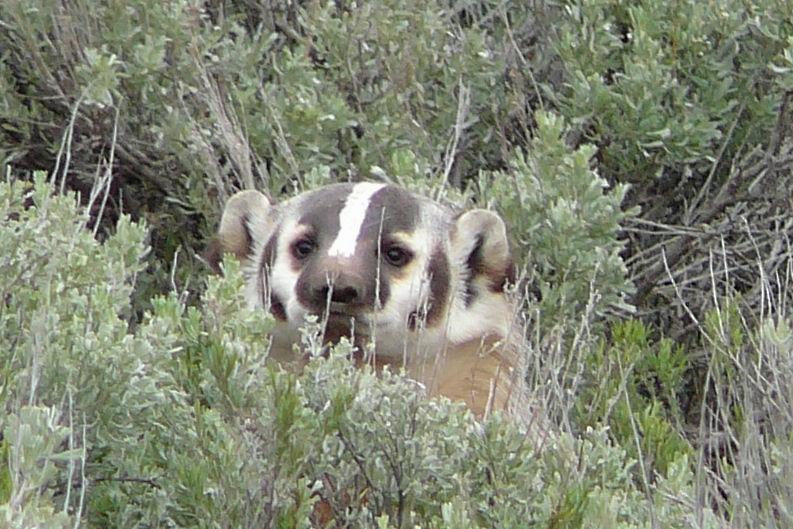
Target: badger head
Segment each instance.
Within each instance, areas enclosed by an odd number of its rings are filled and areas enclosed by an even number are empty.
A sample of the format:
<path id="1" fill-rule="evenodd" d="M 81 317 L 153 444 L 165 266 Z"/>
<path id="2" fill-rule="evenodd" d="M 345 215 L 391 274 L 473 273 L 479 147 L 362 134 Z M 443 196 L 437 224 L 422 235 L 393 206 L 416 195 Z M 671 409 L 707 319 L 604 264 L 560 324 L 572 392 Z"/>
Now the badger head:
<path id="1" fill-rule="evenodd" d="M 277 322 L 273 347 L 291 350 L 308 315 L 316 315 L 323 324 L 325 343 L 333 343 L 348 335 L 360 349 L 368 349 L 380 359 L 411 362 L 416 355 L 474 341 L 503 339 L 509 329 L 513 307 L 503 288 L 513 279 L 513 269 L 504 223 L 497 214 L 480 208 L 462 213 L 396 186 L 377 183 L 333 184 L 304 193 L 276 205 L 257 191 L 242 191 L 227 201 L 216 242 L 222 251 L 232 253 L 242 261 L 246 276 L 246 297 L 251 305 L 271 312 Z"/>

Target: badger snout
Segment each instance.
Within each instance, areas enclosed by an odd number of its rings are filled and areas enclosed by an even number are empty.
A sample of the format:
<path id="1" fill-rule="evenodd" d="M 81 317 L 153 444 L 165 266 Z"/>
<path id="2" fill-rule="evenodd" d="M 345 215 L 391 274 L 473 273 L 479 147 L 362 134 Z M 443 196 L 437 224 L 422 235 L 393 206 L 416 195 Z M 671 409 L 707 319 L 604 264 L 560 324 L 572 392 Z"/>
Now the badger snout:
<path id="1" fill-rule="evenodd" d="M 332 311 L 345 311 L 359 307 L 364 304 L 368 297 L 368 291 L 370 290 L 363 279 L 356 274 L 343 273 L 329 274 L 324 277 L 314 278 L 308 282 L 307 289 L 308 306 L 315 310 L 325 310 L 329 305 Z"/>
<path id="2" fill-rule="evenodd" d="M 296 286 L 298 300 L 311 312 L 323 316 L 326 311 L 331 315 L 342 315 L 355 316 L 373 312 L 382 302 L 384 293 L 381 285 L 377 286 L 377 273 L 367 273 L 367 269 L 359 263 L 327 259 L 324 263 L 318 261 L 317 265 L 305 268 Z"/>

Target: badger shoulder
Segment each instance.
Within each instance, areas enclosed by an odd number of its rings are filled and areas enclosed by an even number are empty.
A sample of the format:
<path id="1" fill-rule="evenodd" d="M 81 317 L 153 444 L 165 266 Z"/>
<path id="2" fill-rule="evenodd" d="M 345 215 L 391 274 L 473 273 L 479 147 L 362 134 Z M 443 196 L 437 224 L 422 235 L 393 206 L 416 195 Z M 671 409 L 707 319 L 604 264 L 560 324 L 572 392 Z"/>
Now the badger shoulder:
<path id="1" fill-rule="evenodd" d="M 524 358 L 515 321 L 515 304 L 506 287 L 516 280 L 505 224 L 496 213 L 482 208 L 461 212 L 397 186 L 367 182 L 352 184 L 333 184 L 309 191 L 275 204 L 257 191 L 242 191 L 226 203 L 215 242 L 210 247 L 210 263 L 217 270 L 223 253 L 232 253 L 242 262 L 246 280 L 246 297 L 250 306 L 271 312 L 276 322 L 271 355 L 279 359 L 293 358 L 306 318 L 313 315 L 321 321 L 323 343 L 332 344 L 346 336 L 356 345 L 361 361 L 376 365 L 398 365 L 427 387 L 429 393 L 463 401 L 480 417 L 492 410 L 513 408 L 524 377 Z"/>

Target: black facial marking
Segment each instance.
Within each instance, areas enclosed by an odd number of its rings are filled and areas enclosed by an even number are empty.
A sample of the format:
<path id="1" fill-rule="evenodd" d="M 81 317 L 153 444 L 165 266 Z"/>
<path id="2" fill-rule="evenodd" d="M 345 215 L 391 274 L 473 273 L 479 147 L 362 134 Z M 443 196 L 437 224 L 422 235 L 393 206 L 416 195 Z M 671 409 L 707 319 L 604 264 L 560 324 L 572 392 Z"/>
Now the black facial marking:
<path id="1" fill-rule="evenodd" d="M 271 268 L 277 257 L 277 249 L 279 226 L 275 229 L 273 234 L 268 241 L 262 253 L 262 260 L 260 264 L 263 267 Z"/>
<path id="2" fill-rule="evenodd" d="M 469 276 L 466 281 L 463 293 L 464 301 L 466 306 L 470 306 L 476 299 L 479 295 L 479 293 L 474 285 L 474 280 L 478 277 L 484 276 L 487 280 L 487 288 L 490 292 L 497 293 L 501 293 L 508 284 L 514 284 L 516 280 L 516 269 L 514 264 L 509 258 L 506 264 L 498 268 L 488 267 L 485 261 L 483 253 L 484 241 L 482 234 L 476 236 L 476 241 L 474 246 L 466 261 L 466 266 L 469 271 Z"/>
<path id="3" fill-rule="evenodd" d="M 384 186 L 371 196 L 359 231 L 354 256 L 328 256 L 328 250 L 336 239 L 340 228 L 339 216 L 355 184 L 337 184 L 307 194 L 299 206 L 300 214 L 299 223 L 310 231 L 314 250 L 294 259 L 296 268 L 301 273 L 296 286 L 297 296 L 301 303 L 312 311 L 321 314 L 330 302 L 334 304 L 332 309 L 353 314 L 371 311 L 386 304 L 389 298 L 391 281 L 405 273 L 406 266 L 414 257 L 412 250 L 399 243 L 398 238 L 391 237 L 394 232 L 413 232 L 419 219 L 419 205 L 414 194 L 394 186 Z"/>
<path id="4" fill-rule="evenodd" d="M 463 296 L 465 306 L 468 307 L 476 298 L 478 294 L 474 285 L 474 279 L 483 272 L 483 259 L 482 255 L 483 243 L 482 235 L 477 235 L 475 244 L 466 261 L 466 266 L 469 272 L 469 275 L 464 285 Z"/>
<path id="5" fill-rule="evenodd" d="M 449 261 L 444 251 L 437 249 L 432 255 L 429 262 L 427 271 L 430 276 L 430 286 L 429 307 L 426 314 L 426 324 L 429 328 L 443 319 L 441 317 L 446 309 L 448 301 L 450 286 L 450 276 Z"/>
<path id="6" fill-rule="evenodd" d="M 267 299 L 269 294 L 270 302 L 270 311 L 274 314 L 276 318 L 280 319 L 275 307 L 276 303 L 276 296 L 270 292 L 269 275 L 277 256 L 277 245 L 279 226 L 268 241 L 262 253 L 258 272 L 259 276 L 259 292 L 263 305 L 267 307 Z M 279 303 L 281 312 L 286 320 L 286 315 L 283 306 Z"/>
<path id="7" fill-rule="evenodd" d="M 243 229 L 245 241 L 245 256 L 237 256 L 240 258 L 250 255 L 253 248 L 253 238 L 250 230 L 249 223 L 249 217 L 247 213 L 242 216 L 241 220 L 241 224 Z"/>
<path id="8" fill-rule="evenodd" d="M 423 318 L 420 310 L 416 310 L 409 314 L 407 322 L 407 326 L 410 331 L 416 331 L 418 327 L 419 323 Z"/>
<path id="9" fill-rule="evenodd" d="M 332 243 L 339 231 L 339 213 L 343 207 L 352 189 L 352 185 L 343 183 L 326 186 L 304 194 L 299 206 L 300 215 L 298 223 L 308 228 L 315 236 L 315 242 L 320 246 L 326 245 L 325 250 Z"/>
<path id="10" fill-rule="evenodd" d="M 490 282 L 489 289 L 491 292 L 498 293 L 503 292 L 507 285 L 516 283 L 517 272 L 515 264 L 510 260 L 504 269 L 498 273 L 490 275 Z"/>
<path id="11" fill-rule="evenodd" d="M 372 196 L 362 228 L 359 240 L 377 240 L 381 233 L 386 240 L 389 234 L 397 232 L 414 232 L 419 216 L 419 204 L 414 195 L 404 189 L 393 186 L 386 186 Z"/>
<path id="12" fill-rule="evenodd" d="M 270 311 L 277 320 L 282 321 L 287 321 L 287 316 L 285 308 L 279 297 L 271 293 L 270 304 Z"/>

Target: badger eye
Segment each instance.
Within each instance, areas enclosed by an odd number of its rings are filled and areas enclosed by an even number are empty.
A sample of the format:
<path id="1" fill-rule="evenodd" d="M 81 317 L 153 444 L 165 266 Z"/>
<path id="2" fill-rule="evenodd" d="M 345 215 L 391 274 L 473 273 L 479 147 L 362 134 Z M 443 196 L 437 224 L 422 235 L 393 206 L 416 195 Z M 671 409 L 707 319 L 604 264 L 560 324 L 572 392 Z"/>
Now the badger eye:
<path id="1" fill-rule="evenodd" d="M 297 259 L 301 260 L 306 258 L 313 253 L 316 248 L 316 244 L 310 239 L 306 238 L 302 238 L 295 241 L 292 245 L 292 253 Z"/>
<path id="2" fill-rule="evenodd" d="M 383 254 L 386 261 L 391 265 L 397 267 L 402 267 L 408 264 L 412 258 L 412 253 L 402 247 L 396 246 L 391 246 L 386 248 Z"/>

